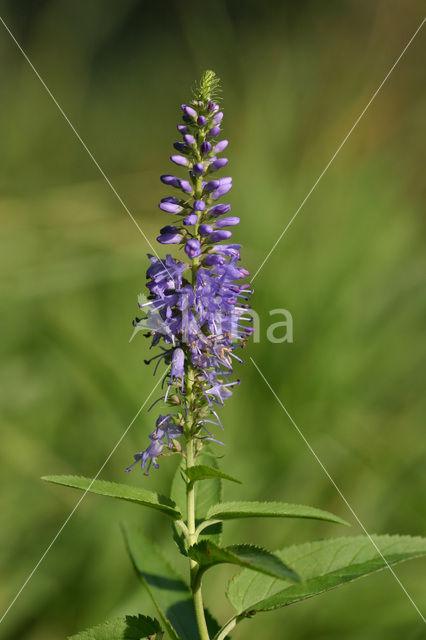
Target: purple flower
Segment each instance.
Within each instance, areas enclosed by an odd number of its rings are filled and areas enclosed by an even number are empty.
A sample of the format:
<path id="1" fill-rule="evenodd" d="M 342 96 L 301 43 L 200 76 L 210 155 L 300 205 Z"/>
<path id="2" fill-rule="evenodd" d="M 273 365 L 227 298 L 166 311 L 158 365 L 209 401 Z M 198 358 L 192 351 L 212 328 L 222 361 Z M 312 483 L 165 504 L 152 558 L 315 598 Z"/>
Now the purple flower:
<path id="1" fill-rule="evenodd" d="M 206 124 L 207 120 L 205 116 L 201 115 L 197 117 L 197 124 L 202 127 Z"/>
<path id="2" fill-rule="evenodd" d="M 170 374 L 170 384 L 178 385 L 180 381 L 183 391 L 184 377 L 184 372 L 185 356 L 184 351 L 180 348 L 176 348 L 173 352 L 171 369 Z"/>
<path id="3" fill-rule="evenodd" d="M 185 253 L 191 258 L 195 258 L 201 255 L 201 247 L 200 242 L 196 239 L 192 239 L 188 240 L 185 246 Z"/>
<path id="4" fill-rule="evenodd" d="M 199 176 L 200 175 L 204 172 L 204 165 L 201 163 L 195 163 L 192 170 L 194 174 L 195 175 Z"/>
<path id="5" fill-rule="evenodd" d="M 192 186 L 189 181 L 185 180 L 179 180 L 179 186 L 185 193 L 192 194 L 193 190 Z"/>
<path id="6" fill-rule="evenodd" d="M 196 118 L 197 114 L 197 112 L 191 107 L 186 105 L 182 105 L 182 108 L 186 116 L 187 116 L 190 118 Z"/>

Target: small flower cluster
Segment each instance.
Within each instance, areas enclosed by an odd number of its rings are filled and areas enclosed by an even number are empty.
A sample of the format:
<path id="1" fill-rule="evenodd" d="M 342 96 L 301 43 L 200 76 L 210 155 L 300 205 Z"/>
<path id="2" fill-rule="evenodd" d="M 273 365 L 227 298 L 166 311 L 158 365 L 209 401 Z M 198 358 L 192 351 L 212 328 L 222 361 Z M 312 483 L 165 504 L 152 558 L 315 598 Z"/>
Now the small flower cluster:
<path id="1" fill-rule="evenodd" d="M 177 409 L 177 413 L 159 417 L 155 431 L 150 436 L 151 443 L 145 451 L 135 454 L 135 464 L 140 461 L 147 474 L 151 464 L 158 468 L 157 459 L 166 445 L 169 450 L 181 450 L 176 438 L 182 435 L 202 441 L 206 439 L 218 442 L 207 429 L 206 423 L 222 425 L 214 408 L 232 394 L 232 387 L 240 382 L 230 380 L 233 373 L 232 358 L 240 360 L 233 351 L 243 346 L 253 331 L 247 311 L 250 293 L 249 284 L 240 282 L 250 274 L 240 266 L 240 244 L 218 244 L 232 237 L 230 229 L 239 223 L 239 217 L 229 216 L 230 205 L 216 202 L 232 188 L 232 177 L 211 179 L 211 174 L 228 165 L 228 159 L 217 157 L 228 145 L 228 140 L 217 141 L 221 128 L 223 113 L 211 95 L 216 79 L 213 72 L 206 72 L 190 105 L 182 104 L 183 124 L 177 125 L 183 139 L 173 144 L 178 153 L 171 156 L 172 162 L 189 170 L 188 180 L 172 175 L 160 176 L 163 183 L 182 192 L 180 196 L 167 196 L 158 204 L 161 210 L 174 216 L 176 222 L 162 228 L 157 239 L 161 245 L 180 245 L 187 257 L 181 261 L 168 254 L 163 260 L 151 255 L 147 276 L 148 299 L 138 303 L 145 316 L 134 321 L 135 331 L 144 330 L 152 339 L 152 346 L 160 345 L 161 352 L 149 361 L 157 359 L 156 370 L 161 360 L 170 366 L 163 382 L 168 385 L 161 400 Z"/>

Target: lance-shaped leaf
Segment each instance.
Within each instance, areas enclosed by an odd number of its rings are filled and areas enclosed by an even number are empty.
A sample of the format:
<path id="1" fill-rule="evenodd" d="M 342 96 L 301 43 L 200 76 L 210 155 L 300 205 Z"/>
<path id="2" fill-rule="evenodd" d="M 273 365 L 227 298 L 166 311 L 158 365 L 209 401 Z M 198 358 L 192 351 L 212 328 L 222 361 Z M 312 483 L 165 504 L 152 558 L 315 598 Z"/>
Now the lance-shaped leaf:
<path id="1" fill-rule="evenodd" d="M 199 637 L 192 597 L 189 588 L 165 558 L 159 548 L 145 537 L 136 527 L 127 525 L 122 527 L 128 552 L 138 576 L 153 602 L 170 637 L 174 640 L 197 640 Z M 218 631 L 219 625 L 206 611 L 206 619 L 211 637 Z"/>
<path id="2" fill-rule="evenodd" d="M 91 628 L 72 636 L 67 640 L 143 640 L 147 639 L 152 640 L 160 640 L 164 637 L 159 622 L 155 619 L 141 615 L 137 616 L 126 616 L 109 621 Z"/>
<path id="3" fill-rule="evenodd" d="M 100 480 L 93 480 L 89 478 L 63 475 L 65 476 L 48 476 L 41 478 L 49 482 L 74 488 L 84 491 L 114 498 L 128 501 L 158 510 L 175 519 L 181 519 L 181 514 L 175 503 L 170 499 L 165 496 L 140 488 L 118 483 Z"/>
<path id="4" fill-rule="evenodd" d="M 184 472 L 190 481 L 194 483 L 198 481 L 204 480 L 208 480 L 212 479 L 217 478 L 228 480 L 239 484 L 243 484 L 239 480 L 223 472 L 216 468 L 206 465 L 196 465 L 184 470 Z"/>
<path id="5" fill-rule="evenodd" d="M 204 540 L 190 547 L 187 554 L 200 565 L 202 571 L 216 565 L 225 563 L 239 566 L 274 577 L 280 580 L 286 580 L 298 581 L 299 577 L 296 572 L 284 563 L 280 558 L 264 549 L 251 545 L 234 545 L 226 547 L 220 547 L 213 542 L 208 540 Z"/>
<path id="6" fill-rule="evenodd" d="M 344 524 L 350 526 L 347 522 L 335 515 L 323 510 L 308 506 L 276 502 L 225 502 L 211 506 L 207 513 L 206 519 L 211 520 L 225 520 L 256 517 L 281 518 L 299 518 L 321 520 L 339 524 Z"/>
<path id="7" fill-rule="evenodd" d="M 275 553 L 282 561 L 290 564 L 302 578 L 302 582 L 297 585 L 276 580 L 263 576 L 253 576 L 252 572 L 243 571 L 229 582 L 226 595 L 239 614 L 247 615 L 252 613 L 280 608 L 320 594 L 324 592 L 372 573 L 387 568 L 387 563 L 391 565 L 418 556 L 426 555 L 426 538 L 382 535 L 372 537 L 374 544 L 366 536 L 340 538 L 313 542 L 286 548 Z M 380 549 L 381 555 L 377 550 L 374 545 Z"/>

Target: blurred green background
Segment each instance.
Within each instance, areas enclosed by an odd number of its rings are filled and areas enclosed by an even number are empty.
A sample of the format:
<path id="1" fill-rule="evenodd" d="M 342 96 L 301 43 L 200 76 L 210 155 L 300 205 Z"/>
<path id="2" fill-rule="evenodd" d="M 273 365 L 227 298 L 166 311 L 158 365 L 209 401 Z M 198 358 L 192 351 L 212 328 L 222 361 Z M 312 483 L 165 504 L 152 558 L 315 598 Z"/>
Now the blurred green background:
<path id="1" fill-rule="evenodd" d="M 228 487 L 228 499 L 275 499 L 315 505 L 354 521 L 341 499 L 249 361 L 253 356 L 370 533 L 425 533 L 424 343 L 421 324 L 425 313 L 423 240 L 426 88 L 423 75 L 426 32 L 422 31 L 257 278 L 253 304 L 261 318 L 262 340 L 246 349 L 246 364 L 238 369 L 243 383 L 222 413 L 227 443 L 223 469 L 244 480 L 244 487 Z M 156 207 L 165 190 L 157 177 L 170 171 L 169 156 L 182 103 L 202 69 L 213 67 L 223 80 L 224 128 L 235 185 L 230 198 L 234 213 L 243 219 L 234 239 L 244 243 L 244 262 L 253 274 L 421 21 L 425 4 L 401 0 L 300 2 L 235 1 L 193 4 L 128 0 L 1 1 L 1 14 L 151 241 L 168 219 Z M 80 496 L 71 490 L 43 484 L 39 476 L 56 473 L 95 474 L 153 386 L 152 370 L 143 365 L 148 345 L 141 337 L 128 345 L 138 292 L 143 291 L 147 245 L 4 29 L 0 24 L 1 405 L 1 448 L 0 609 L 5 610 Z M 0 633 L 7 640 L 57 640 L 118 613 L 154 612 L 134 575 L 122 544 L 118 521 L 139 521 L 172 558 L 169 523 L 161 516 L 118 502 L 88 495 L 4 621 Z M 378 640 L 424 638 L 421 619 L 388 571 L 294 607 L 256 617 L 236 630 L 235 638 L 264 638 Z M 272 549 L 315 538 L 362 533 L 355 521 L 351 531 L 323 523 L 254 521 L 226 524 L 226 540 L 262 543 Z M 177 461 L 169 458 L 148 479 L 135 470 L 129 479 L 123 472 L 134 452 L 144 447 L 154 416 L 142 413 L 104 470 L 103 477 L 166 492 Z M 294 343 L 274 345 L 265 340 L 270 308 L 287 308 L 294 318 Z M 396 572 L 422 611 L 426 609 L 425 559 L 398 566 Z M 217 569 L 206 580 L 206 600 L 223 622 L 231 611 L 220 589 L 233 570 Z"/>

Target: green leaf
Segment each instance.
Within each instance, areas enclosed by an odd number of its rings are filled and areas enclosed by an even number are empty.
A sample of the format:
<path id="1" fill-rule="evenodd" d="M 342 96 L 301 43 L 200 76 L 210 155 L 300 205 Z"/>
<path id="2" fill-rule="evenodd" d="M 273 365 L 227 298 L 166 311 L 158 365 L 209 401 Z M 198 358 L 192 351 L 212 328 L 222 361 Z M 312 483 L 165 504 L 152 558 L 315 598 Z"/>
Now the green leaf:
<path id="1" fill-rule="evenodd" d="M 225 479 L 242 485 L 242 482 L 216 468 L 206 465 L 197 465 L 184 470 L 184 472 L 189 479 L 189 480 L 195 483 L 195 482 L 203 480 L 207 480 L 215 478 Z"/>
<path id="2" fill-rule="evenodd" d="M 198 563 L 204 569 L 223 563 L 233 564 L 277 578 L 281 580 L 288 579 L 295 581 L 299 580 L 298 575 L 279 558 L 266 550 L 252 545 L 233 545 L 225 548 L 217 546 L 213 541 L 205 540 L 192 546 L 188 550 L 188 555 Z"/>
<path id="3" fill-rule="evenodd" d="M 283 607 L 320 594 L 324 592 L 372 573 L 386 568 L 386 563 L 366 536 L 358 536 L 311 542 L 286 548 L 275 553 L 283 562 L 289 563 L 302 578 L 302 582 L 297 585 L 276 580 L 263 576 L 253 576 L 252 572 L 243 571 L 229 582 L 226 595 L 239 614 L 249 614 Z M 418 556 L 426 555 L 426 538 L 382 535 L 372 538 L 390 565 Z"/>
<path id="4" fill-rule="evenodd" d="M 347 522 L 336 516 L 326 511 L 308 506 L 274 502 L 225 502 L 214 505 L 207 511 L 207 519 L 215 520 L 213 519 L 223 520 L 256 517 L 283 518 L 300 518 L 321 520 L 350 526 Z"/>
<path id="5" fill-rule="evenodd" d="M 137 616 L 128 616 L 115 619 L 102 624 L 72 636 L 67 640 L 143 640 L 148 638 L 151 640 L 161 640 L 163 637 L 163 632 L 157 620 L 141 615 Z"/>
<path id="6" fill-rule="evenodd" d="M 48 476 L 41 478 L 49 482 L 74 488 L 88 492 L 128 501 L 158 510 L 175 519 L 181 519 L 181 514 L 174 502 L 165 496 L 140 488 L 122 484 L 100 480 L 93 480 L 89 478 L 74 476 Z"/>
<path id="7" fill-rule="evenodd" d="M 122 525 L 123 533 L 128 551 L 137 574 L 152 600 L 172 640 L 194 640 L 199 638 L 191 592 L 183 580 L 171 566 L 157 546 L 151 542 L 134 526 Z M 211 638 L 218 631 L 219 625 L 206 611 L 206 618 Z"/>

